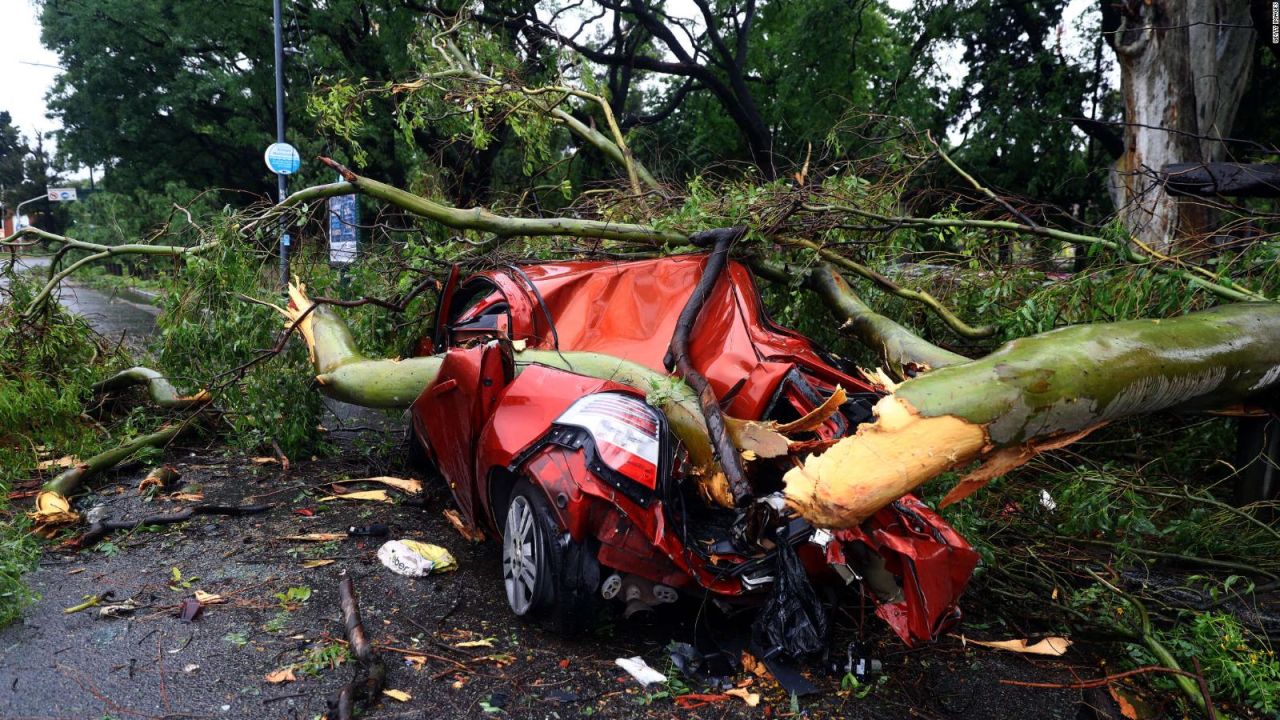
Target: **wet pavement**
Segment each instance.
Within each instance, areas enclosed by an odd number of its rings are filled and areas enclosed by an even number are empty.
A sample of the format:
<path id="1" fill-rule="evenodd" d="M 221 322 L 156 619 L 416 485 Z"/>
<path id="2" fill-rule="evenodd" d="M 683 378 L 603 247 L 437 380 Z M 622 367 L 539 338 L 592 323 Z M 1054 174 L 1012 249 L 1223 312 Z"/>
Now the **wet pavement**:
<path id="1" fill-rule="evenodd" d="M 666 647 L 670 641 L 691 642 L 710 627 L 723 636 L 746 632 L 745 621 L 726 619 L 695 596 L 641 619 L 623 620 L 620 607 L 607 609 L 586 635 L 568 639 L 511 616 L 502 590 L 497 544 L 468 542 L 455 532 L 441 514 L 451 504 L 444 485 L 427 477 L 425 492 L 413 498 L 392 491 L 392 503 L 325 500 L 335 479 L 409 473 L 392 458 L 365 456 L 353 450 L 338 458 L 296 463 L 290 471 L 205 447 L 170 448 L 164 460 L 182 473 L 180 484 L 198 483 L 206 501 L 220 504 L 277 503 L 267 514 L 239 517 L 206 517 L 149 531 L 122 532 L 91 549 L 72 551 L 52 546 L 28 580 L 43 599 L 0 633 L 0 716 L 7 718 L 318 718 L 335 692 L 356 673 L 350 660 L 334 666 L 323 661 L 342 656 L 344 635 L 336 591 L 341 578 L 353 578 L 366 631 L 389 667 L 388 688 L 409 693 L 406 703 L 385 697 L 368 718 L 569 718 L 748 718 L 788 716 L 794 701 L 778 683 L 739 669 L 728 680 L 761 698 L 757 708 L 698 684 L 641 687 L 614 663 L 615 658 L 641 656 L 655 669 L 676 678 Z M 804 672 L 819 690 L 794 704 L 812 718 L 985 718 L 1036 717 L 1040 720 L 1076 720 L 1083 705 L 1079 691 L 1011 687 L 1000 680 L 1066 682 L 1098 672 L 1088 656 L 1074 651 L 1063 661 L 964 647 L 950 637 L 927 649 L 905 649 L 879 621 L 858 622 L 857 604 L 848 602 L 837 616 L 832 647 L 841 648 L 859 634 L 885 668 L 865 698 L 816 667 Z M 441 544 L 457 558 L 457 571 L 416 579 L 395 575 L 375 558 L 383 538 L 346 537 L 349 526 L 389 525 L 391 536 Z M 137 488 L 148 468 L 136 466 L 111 474 L 80 502 L 81 511 L 100 505 L 113 520 L 169 512 L 190 502 L 148 497 Z M 110 591 L 114 603 L 132 600 L 142 607 L 121 618 L 100 618 L 98 607 L 66 614 L 86 597 Z M 190 623 L 179 619 L 180 603 L 198 591 L 221 596 Z M 673 695 L 711 693 L 710 705 L 686 709 L 676 705 Z M 338 539 L 312 543 L 289 538 L 309 533 L 337 533 Z M 269 674 L 292 669 L 293 681 L 272 684 Z"/>
<path id="2" fill-rule="evenodd" d="M 132 290 L 102 291 L 73 283 L 65 282 L 55 291 L 58 301 L 69 311 L 84 316 L 98 332 L 113 340 L 123 339 L 132 346 L 139 344 L 154 332 L 156 317 L 160 310 L 150 303 L 147 296 Z M 17 264 L 22 268 L 35 268 L 46 267 L 49 262 L 48 256 L 20 257 Z M 7 282 L 0 276 L 0 284 Z"/>

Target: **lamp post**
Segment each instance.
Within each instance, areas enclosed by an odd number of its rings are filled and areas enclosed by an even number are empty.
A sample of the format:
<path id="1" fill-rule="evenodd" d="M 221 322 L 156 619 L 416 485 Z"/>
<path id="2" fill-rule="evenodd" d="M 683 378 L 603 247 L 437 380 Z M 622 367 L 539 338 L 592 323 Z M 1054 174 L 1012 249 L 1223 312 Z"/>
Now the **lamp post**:
<path id="1" fill-rule="evenodd" d="M 24 226 L 21 222 L 21 215 L 23 206 L 36 201 L 46 199 L 46 195 L 43 194 L 18 203 L 15 209 L 15 231 Z"/>
<path id="2" fill-rule="evenodd" d="M 283 47 L 281 13 L 281 0 L 273 0 L 276 113 L 276 141 L 281 144 L 285 143 L 285 111 L 284 106 L 285 98 L 283 64 Z M 280 221 L 279 271 L 281 287 L 288 288 L 289 251 L 290 239 L 287 230 L 289 225 L 284 214 Z M 277 173 L 278 185 L 278 201 L 284 201 L 287 193 L 287 180 L 285 174 Z"/>

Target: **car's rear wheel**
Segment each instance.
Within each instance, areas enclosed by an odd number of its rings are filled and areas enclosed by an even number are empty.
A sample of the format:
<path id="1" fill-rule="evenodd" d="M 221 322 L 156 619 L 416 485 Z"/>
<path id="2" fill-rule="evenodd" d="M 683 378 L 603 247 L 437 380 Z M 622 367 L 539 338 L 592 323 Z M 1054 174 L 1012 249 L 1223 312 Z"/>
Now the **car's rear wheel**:
<path id="1" fill-rule="evenodd" d="M 559 526 L 543 494 L 526 480 L 519 480 L 512 490 L 503 525 L 502 552 L 502 579 L 509 607 L 519 617 L 545 620 L 553 630 L 568 634 L 578 632 L 594 620 L 598 609 L 597 592 L 600 575 L 598 563 L 590 549 L 572 540 Z"/>

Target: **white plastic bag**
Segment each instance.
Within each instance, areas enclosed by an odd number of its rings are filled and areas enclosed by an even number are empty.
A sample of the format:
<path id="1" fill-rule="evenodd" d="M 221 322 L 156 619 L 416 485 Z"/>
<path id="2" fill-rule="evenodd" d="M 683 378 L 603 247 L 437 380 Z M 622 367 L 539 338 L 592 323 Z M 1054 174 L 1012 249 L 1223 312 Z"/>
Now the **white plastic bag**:
<path id="1" fill-rule="evenodd" d="M 397 574 L 412 577 L 423 577 L 433 572 L 443 572 L 452 570 L 457 567 L 455 559 L 445 548 L 412 540 L 393 540 L 385 543 L 378 549 L 377 556 L 382 564 Z"/>

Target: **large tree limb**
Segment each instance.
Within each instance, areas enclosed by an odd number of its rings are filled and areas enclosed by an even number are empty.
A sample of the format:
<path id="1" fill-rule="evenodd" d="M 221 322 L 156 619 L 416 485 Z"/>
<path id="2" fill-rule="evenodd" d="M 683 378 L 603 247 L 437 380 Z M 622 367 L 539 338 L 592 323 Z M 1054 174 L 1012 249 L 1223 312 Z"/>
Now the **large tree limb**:
<path id="1" fill-rule="evenodd" d="M 452 228 L 491 233 L 500 237 L 517 236 L 562 236 L 587 237 L 662 245 L 687 243 L 687 236 L 682 233 L 642 225 L 561 217 L 543 218 L 517 218 L 498 215 L 480 207 L 465 209 L 454 208 L 365 177 L 360 176 L 329 158 L 321 158 L 322 162 L 338 171 L 351 186 L 357 191 Z"/>
<path id="2" fill-rule="evenodd" d="M 1263 294 L 1238 284 L 1228 278 L 1199 267 L 1175 262 L 1164 256 L 1153 258 L 1136 251 L 1126 243 L 1120 243 L 1101 237 L 1024 224 L 1019 222 L 958 218 L 891 216 L 843 205 L 807 203 L 803 207 L 806 211 L 821 213 L 842 212 L 896 228 L 963 228 L 1005 231 L 1050 238 L 1065 242 L 1104 247 L 1117 253 L 1122 260 L 1178 279 L 1206 290 L 1222 298 L 1236 302 L 1275 301 Z"/>
<path id="3" fill-rule="evenodd" d="M 201 390 L 193 395 L 185 396 L 180 394 L 164 375 L 150 368 L 138 366 L 124 370 L 109 378 L 92 385 L 94 392 L 108 392 L 141 385 L 145 385 L 152 403 L 164 409 L 180 409 L 207 404 L 212 398 L 207 390 Z"/>
<path id="4" fill-rule="evenodd" d="M 708 433 L 734 504 L 741 507 L 752 499 L 752 488 L 746 477 L 742 459 L 729 434 L 720 402 L 706 377 L 693 365 L 689 353 L 690 335 L 708 297 L 718 282 L 727 263 L 730 246 L 746 232 L 745 226 L 711 231 L 707 234 L 714 243 L 714 249 L 708 257 L 703 273 L 678 318 L 665 360 L 667 370 L 676 370 L 697 395 Z"/>
<path id="5" fill-rule="evenodd" d="M 939 369 L 905 382 L 876 405 L 877 420 L 786 474 L 786 496 L 793 507 L 817 526 L 853 527 L 884 505 L 947 470 L 981 458 L 988 462 L 954 489 L 944 503 L 965 497 L 990 479 L 1029 460 L 1035 453 L 1071 442 L 1103 424 L 1127 417 L 1169 409 L 1194 410 L 1227 406 L 1280 388 L 1280 304 L 1256 303 L 1224 306 L 1168 320 L 1142 320 L 1068 327 L 1013 341 L 983 359 Z"/>
<path id="6" fill-rule="evenodd" d="M 44 306 L 61 281 L 87 265 L 112 257 L 127 255 L 187 256 L 203 253 L 217 246 L 216 241 L 193 246 L 181 246 L 126 244 L 110 246 L 82 241 L 46 232 L 35 228 L 26 227 L 0 241 L 0 247 L 19 247 L 29 244 L 23 240 L 28 237 L 57 243 L 61 245 L 50 265 L 49 279 L 21 315 L 26 319 L 30 319 Z M 83 250 L 91 253 L 60 271 L 55 270 L 59 260 L 70 250 Z"/>
<path id="7" fill-rule="evenodd" d="M 832 313 L 843 321 L 840 329 L 851 334 L 865 345 L 876 350 L 889 370 L 900 379 L 932 369 L 966 362 L 970 359 L 928 342 L 897 322 L 875 311 L 858 296 L 839 273 L 826 262 L 806 270 L 789 267 L 780 267 L 756 259 L 751 266 L 760 275 L 780 284 L 789 284 L 798 278 L 821 299 Z"/>

